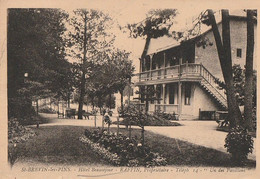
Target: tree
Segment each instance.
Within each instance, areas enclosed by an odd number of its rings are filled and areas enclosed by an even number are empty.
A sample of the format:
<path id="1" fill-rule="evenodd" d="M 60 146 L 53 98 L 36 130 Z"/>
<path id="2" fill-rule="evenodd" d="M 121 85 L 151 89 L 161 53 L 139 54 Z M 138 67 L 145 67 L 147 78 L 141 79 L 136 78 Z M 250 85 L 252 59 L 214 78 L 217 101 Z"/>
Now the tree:
<path id="1" fill-rule="evenodd" d="M 177 13 L 177 9 L 162 9 L 164 10 L 158 9 L 154 9 L 156 10 L 150 10 L 147 15 L 148 17 L 144 20 L 138 23 L 132 24 L 128 24 L 128 28 L 130 31 L 130 36 L 134 38 L 141 37 L 145 37 L 146 41 L 143 53 L 142 54 L 141 58 L 144 58 L 146 55 L 151 38 L 157 38 L 166 35 L 170 35 L 169 30 L 173 24 L 173 20 Z"/>
<path id="2" fill-rule="evenodd" d="M 230 13 L 226 10 L 222 10 L 222 32 L 223 44 L 221 38 L 216 22 L 214 14 L 212 10 L 208 10 L 208 16 L 209 22 L 212 27 L 213 32 L 217 48 L 218 54 L 225 83 L 227 87 L 227 92 L 228 110 L 230 125 L 231 128 L 237 126 L 241 121 L 242 123 L 242 117 L 236 98 L 235 94 L 234 83 L 232 75 L 232 63 L 231 54 L 230 35 L 229 14 Z"/>
<path id="3" fill-rule="evenodd" d="M 62 90 L 66 83 L 65 79 L 60 81 L 62 77 L 67 75 L 67 69 L 71 68 L 65 58 L 66 54 L 64 48 L 65 44 L 62 36 L 66 29 L 63 21 L 67 18 L 67 14 L 65 12 L 58 9 L 8 9 L 8 32 L 7 36 L 8 40 L 7 44 L 8 48 L 7 54 L 8 62 L 8 103 L 9 117 L 19 117 L 23 118 L 32 115 L 26 109 L 32 108 L 32 100 L 41 98 L 41 96 L 49 96 L 56 95 Z M 27 95 L 24 96 L 23 91 L 26 91 Z M 24 74 L 28 75 L 27 79 L 25 79 Z"/>
<path id="4" fill-rule="evenodd" d="M 254 18 L 256 15 L 256 10 L 247 10 L 247 48 L 246 52 L 245 79 L 245 96 L 244 100 L 245 104 L 244 111 L 244 117 L 246 121 L 245 124 L 246 128 L 247 128 L 250 130 L 252 130 L 253 126 L 252 121 L 252 116 L 253 110 L 252 112 L 253 106 L 253 100 L 252 96 L 253 92 L 253 63 L 254 43 Z"/>
<path id="5" fill-rule="evenodd" d="M 74 16 L 70 18 L 70 25 L 72 26 L 73 30 L 69 32 L 68 37 L 69 35 L 68 45 L 70 47 L 71 56 L 79 61 L 78 69 L 80 73 L 79 89 L 78 90 L 80 94 L 79 100 L 78 113 L 78 119 L 82 119 L 82 113 L 84 98 L 86 94 L 86 78 L 90 75 L 92 66 L 95 63 L 102 62 L 104 59 L 105 51 L 108 46 L 109 48 L 113 41 L 113 38 L 106 41 L 105 37 L 108 37 L 106 31 L 110 24 L 111 20 L 108 15 L 105 14 L 97 10 L 93 10 L 79 9 L 74 11 Z"/>
<path id="6" fill-rule="evenodd" d="M 120 98 L 121 104 L 121 110 L 123 110 L 123 103 L 124 89 L 125 89 L 127 85 L 131 85 L 131 77 L 133 76 L 134 68 L 132 64 L 132 61 L 129 60 L 129 56 L 130 54 L 124 51 L 119 50 L 117 49 L 115 53 L 113 55 L 113 63 L 110 63 L 112 69 L 113 67 L 114 69 L 114 71 L 110 71 L 113 73 L 113 79 L 115 79 L 113 85 L 112 85 L 115 92 L 119 92 L 121 96 L 121 100 Z"/>

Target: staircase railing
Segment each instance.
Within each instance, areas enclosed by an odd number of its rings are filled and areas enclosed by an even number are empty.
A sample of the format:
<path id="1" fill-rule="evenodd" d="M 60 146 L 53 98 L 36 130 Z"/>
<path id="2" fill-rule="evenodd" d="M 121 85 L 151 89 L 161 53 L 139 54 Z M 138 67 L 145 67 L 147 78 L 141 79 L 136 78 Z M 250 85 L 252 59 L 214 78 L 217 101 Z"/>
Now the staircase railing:
<path id="1" fill-rule="evenodd" d="M 179 74 L 182 77 L 195 78 L 201 79 L 207 82 L 207 87 L 212 89 L 209 89 L 214 95 L 222 100 L 226 101 L 226 97 L 225 90 L 221 90 L 217 82 L 217 78 L 211 73 L 201 64 L 189 63 L 184 63 L 186 64 L 177 65 L 159 69 L 148 71 L 142 72 L 135 75 L 138 76 L 139 82 L 148 81 L 161 80 L 175 78 L 179 78 Z"/>
<path id="2" fill-rule="evenodd" d="M 226 100 L 226 96 L 225 91 L 224 89 L 220 90 L 219 88 L 220 88 L 217 82 L 216 83 L 217 79 L 214 75 L 212 75 L 201 63 L 201 69 L 200 74 L 204 79 L 205 80 L 209 83 L 207 84 L 210 84 L 221 97 L 225 100 Z"/>

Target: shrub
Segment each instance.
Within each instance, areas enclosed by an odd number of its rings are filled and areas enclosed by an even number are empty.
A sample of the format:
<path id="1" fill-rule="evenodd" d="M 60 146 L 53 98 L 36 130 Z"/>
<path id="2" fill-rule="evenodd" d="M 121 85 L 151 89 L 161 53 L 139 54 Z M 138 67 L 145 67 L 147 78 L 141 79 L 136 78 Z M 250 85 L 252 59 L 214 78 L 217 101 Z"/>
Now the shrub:
<path id="1" fill-rule="evenodd" d="M 225 140 L 225 145 L 224 145 L 227 149 L 228 152 L 232 154 L 232 159 L 233 159 L 235 163 L 241 163 L 246 160 L 249 153 L 252 153 L 253 145 L 253 139 L 251 135 L 249 135 L 247 131 L 239 127 L 231 129 L 227 136 Z"/>
<path id="2" fill-rule="evenodd" d="M 8 160 L 12 166 L 19 157 L 16 145 L 17 143 L 21 143 L 26 141 L 31 137 L 36 135 L 34 131 L 31 129 L 23 126 L 19 124 L 18 120 L 15 118 L 11 118 L 9 119 L 8 120 Z"/>
<path id="3" fill-rule="evenodd" d="M 51 108 L 47 107 L 43 108 L 40 108 L 39 111 L 41 113 L 45 113 L 54 114 L 57 112 Z"/>
<path id="4" fill-rule="evenodd" d="M 31 137 L 35 135 L 35 132 L 31 129 L 27 127 L 25 127 L 21 125 L 20 124 L 16 118 L 12 118 L 8 119 L 8 143 L 12 143 L 11 144 L 23 142 L 27 140 Z"/>
<path id="5" fill-rule="evenodd" d="M 153 114 L 154 116 L 158 118 L 162 118 L 166 120 L 178 120 L 177 115 L 173 112 L 172 114 L 163 112 L 164 111 L 156 110 Z"/>
<path id="6" fill-rule="evenodd" d="M 107 131 L 103 131 L 103 132 L 99 129 L 97 129 L 92 132 L 88 130 L 85 131 L 85 136 L 90 140 L 95 143 L 96 143 L 100 144 L 98 145 L 104 148 L 104 150 L 98 150 L 101 151 L 108 151 L 108 152 L 104 152 L 103 155 L 110 156 L 116 156 L 118 157 L 116 160 L 118 165 L 125 166 L 145 166 L 149 167 L 154 166 L 163 166 L 167 164 L 166 159 L 162 157 L 157 153 L 152 152 L 150 147 L 148 146 L 143 146 L 134 138 L 129 138 L 120 134 L 117 136 L 114 134 L 108 133 Z M 119 158 L 119 164 L 118 162 L 118 158 Z M 110 154 L 108 154 L 109 151 Z"/>
<path id="7" fill-rule="evenodd" d="M 132 125 L 136 125 L 141 127 L 142 125 L 145 126 L 178 126 L 181 124 L 174 122 L 175 123 L 168 121 L 171 120 L 177 120 L 176 115 L 174 114 L 169 114 L 162 112 L 160 112 L 158 111 L 152 114 L 144 114 L 146 113 L 142 110 L 139 110 L 138 106 L 134 105 L 130 105 L 129 107 L 125 106 L 123 111 L 119 110 L 120 114 L 123 118 L 122 122 L 121 120 L 120 123 L 121 125 L 125 125 L 127 126 L 131 124 Z M 117 123 L 117 121 L 113 122 L 116 123 Z"/>

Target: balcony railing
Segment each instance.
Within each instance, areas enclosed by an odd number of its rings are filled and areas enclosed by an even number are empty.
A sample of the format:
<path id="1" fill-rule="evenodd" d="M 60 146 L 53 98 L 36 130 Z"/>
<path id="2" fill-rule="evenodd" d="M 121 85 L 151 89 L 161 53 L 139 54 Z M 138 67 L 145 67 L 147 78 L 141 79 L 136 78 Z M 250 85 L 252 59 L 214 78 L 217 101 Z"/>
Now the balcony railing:
<path id="1" fill-rule="evenodd" d="M 173 66 L 168 67 L 154 70 L 142 72 L 136 75 L 139 75 L 139 81 L 143 81 L 154 80 L 171 78 L 175 78 L 179 77 L 179 74 L 184 75 L 200 76 L 202 65 L 200 64 L 195 64 L 187 63 L 185 64 Z"/>
<path id="2" fill-rule="evenodd" d="M 163 81 L 169 79 L 179 79 L 181 80 L 186 78 L 191 79 L 196 79 L 199 81 L 204 80 L 210 89 L 211 87 L 215 95 L 219 95 L 223 98 L 226 99 L 225 91 L 219 89 L 219 85 L 216 82 L 216 77 L 213 75 L 201 64 L 186 63 L 186 64 L 179 65 L 148 71 L 142 72 L 138 74 L 135 76 L 139 78 L 137 83 L 147 82 L 145 81 L 150 82 L 154 81 L 156 83 L 159 81 Z"/>

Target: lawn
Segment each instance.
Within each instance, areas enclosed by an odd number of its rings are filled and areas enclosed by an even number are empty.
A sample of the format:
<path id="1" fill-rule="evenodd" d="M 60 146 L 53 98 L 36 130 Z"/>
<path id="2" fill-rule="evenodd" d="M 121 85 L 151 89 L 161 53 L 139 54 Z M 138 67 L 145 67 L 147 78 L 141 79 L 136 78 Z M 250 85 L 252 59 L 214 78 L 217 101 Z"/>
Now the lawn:
<path id="1" fill-rule="evenodd" d="M 35 127 L 34 129 L 36 132 L 37 136 L 33 137 L 34 138 L 28 140 L 26 143 L 18 144 L 17 147 L 20 152 L 19 155 L 21 156 L 20 160 L 24 161 L 28 160 L 32 160 L 37 162 L 46 163 L 68 165 L 109 165 L 107 162 L 100 160 L 98 156 L 86 146 L 79 141 L 79 137 L 84 133 L 85 127 L 65 126 L 51 126 L 41 127 L 37 129 Z"/>
<path id="2" fill-rule="evenodd" d="M 49 163 L 63 165 L 69 164 L 70 165 L 112 165 L 102 160 L 96 154 L 78 140 L 79 136 L 84 135 L 84 129 L 94 129 L 89 127 L 63 126 L 54 126 L 42 127 L 42 126 L 38 129 L 34 128 L 37 134 L 38 135 L 24 143 L 16 145 L 21 155 L 20 161 L 32 160 L 38 162 L 49 164 Z M 199 166 L 232 167 L 234 166 L 230 160 L 230 155 L 219 151 L 196 145 L 183 141 L 156 134 L 146 131 L 145 134 L 145 138 L 146 144 L 150 145 L 154 152 L 158 152 L 167 159 L 168 165 Z M 133 137 L 140 138 L 141 131 L 138 129 L 133 129 L 132 134 Z M 245 165 L 248 167 L 255 167 L 255 161 L 248 160 Z M 120 132 L 125 135 L 129 135 L 127 129 L 120 129 Z M 111 128 L 111 132 L 116 132 L 117 128 Z"/>

